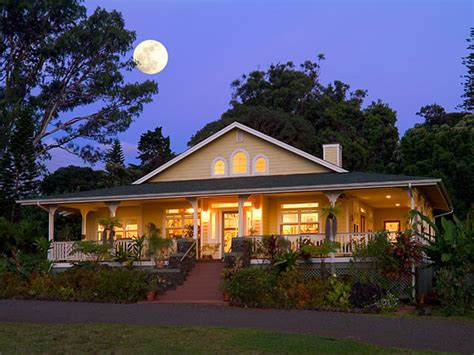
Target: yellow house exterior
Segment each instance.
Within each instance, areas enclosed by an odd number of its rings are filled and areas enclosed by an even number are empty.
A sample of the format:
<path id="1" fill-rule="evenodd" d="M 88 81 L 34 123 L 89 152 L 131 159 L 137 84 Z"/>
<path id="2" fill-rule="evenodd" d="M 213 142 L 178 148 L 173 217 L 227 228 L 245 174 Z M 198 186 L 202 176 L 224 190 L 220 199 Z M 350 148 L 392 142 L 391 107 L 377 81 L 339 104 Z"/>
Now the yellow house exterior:
<path id="1" fill-rule="evenodd" d="M 337 144 L 324 145 L 324 159 L 313 156 L 241 124 L 235 122 L 128 186 L 17 201 L 24 205 L 36 205 L 49 211 L 50 232 L 49 237 L 54 243 L 49 258 L 57 263 L 70 262 L 75 257 L 68 254 L 73 242 L 54 240 L 54 217 L 57 212 L 81 213 L 82 217 L 82 239 L 100 241 L 101 227 L 98 220 L 108 216 L 117 216 L 123 226 L 116 229 L 116 242 L 120 244 L 147 233 L 147 227 L 151 223 L 160 229 L 162 235 L 170 238 L 191 237 L 197 240 L 201 256 L 209 254 L 218 259 L 231 250 L 231 238 L 250 237 L 257 239 L 264 235 L 283 235 L 295 246 L 302 237 L 318 241 L 325 237 L 325 217 L 322 212 L 324 206 L 338 206 L 336 239 L 342 245 L 335 257 L 350 258 L 350 245 L 353 240 L 367 237 L 374 232 L 384 230 L 396 232 L 409 226 L 409 211 L 414 208 L 431 217 L 452 209 L 441 179 L 367 173 L 349 172 L 342 168 L 343 157 L 342 147 Z"/>

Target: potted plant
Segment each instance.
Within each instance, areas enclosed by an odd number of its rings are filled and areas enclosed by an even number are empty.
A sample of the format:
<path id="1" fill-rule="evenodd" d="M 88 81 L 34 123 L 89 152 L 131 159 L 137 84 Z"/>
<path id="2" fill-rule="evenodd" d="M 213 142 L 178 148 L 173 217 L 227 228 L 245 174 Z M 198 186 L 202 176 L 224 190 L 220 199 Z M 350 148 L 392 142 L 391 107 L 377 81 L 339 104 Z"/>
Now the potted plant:
<path id="1" fill-rule="evenodd" d="M 151 302 L 155 300 L 158 287 L 158 283 L 156 279 L 152 279 L 149 284 L 148 286 L 148 290 L 146 294 L 146 298 L 148 302 Z"/>
<path id="2" fill-rule="evenodd" d="M 163 267 L 165 261 L 167 257 L 169 248 L 171 247 L 173 242 L 171 238 L 164 238 L 160 236 L 160 230 L 152 223 L 148 224 L 149 236 L 149 254 L 153 257 L 156 267 Z"/>

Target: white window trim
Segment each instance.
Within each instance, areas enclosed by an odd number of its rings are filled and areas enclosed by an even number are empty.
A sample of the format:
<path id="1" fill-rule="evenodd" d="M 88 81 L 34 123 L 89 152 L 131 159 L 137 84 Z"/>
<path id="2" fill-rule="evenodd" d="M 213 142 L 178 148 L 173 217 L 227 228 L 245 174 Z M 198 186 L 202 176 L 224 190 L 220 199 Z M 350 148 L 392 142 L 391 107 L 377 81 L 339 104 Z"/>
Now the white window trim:
<path id="1" fill-rule="evenodd" d="M 125 237 L 125 231 L 126 221 L 129 220 L 133 220 L 133 219 L 137 220 L 137 238 L 141 236 L 142 234 L 142 229 L 141 231 L 142 225 L 142 218 L 139 216 L 127 216 L 123 217 L 118 217 L 119 220 L 123 227 L 119 227 L 122 229 Z M 100 238 L 98 234 L 98 229 L 100 224 L 99 221 L 105 218 L 103 217 L 99 218 L 99 217 L 95 219 L 95 234 L 96 240 L 100 240 Z M 131 239 L 129 238 L 122 238 L 125 239 Z M 121 239 L 117 239 L 115 240 L 119 240 Z"/>
<path id="2" fill-rule="evenodd" d="M 267 156 L 263 154 L 258 154 L 253 158 L 252 165 L 252 171 L 254 175 L 268 175 L 269 173 L 269 160 Z M 257 172 L 256 169 L 256 160 L 260 158 L 264 158 L 266 162 L 266 171 L 264 172 Z"/>
<path id="3" fill-rule="evenodd" d="M 225 158 L 221 157 L 217 157 L 212 161 L 211 166 L 211 176 L 213 177 L 220 178 L 228 176 L 228 166 L 227 161 Z M 222 175 L 215 175 L 214 170 L 214 166 L 217 161 L 218 161 L 221 160 L 224 162 L 224 174 Z"/>
<path id="4" fill-rule="evenodd" d="M 230 157 L 229 170 L 229 175 L 232 176 L 249 176 L 250 174 L 250 158 L 249 154 L 246 150 L 239 148 L 235 150 L 234 150 L 231 155 Z M 247 172 L 245 173 L 233 173 L 233 160 L 235 155 L 240 152 L 244 153 L 246 155 L 247 159 Z"/>
<path id="5" fill-rule="evenodd" d="M 318 215 L 318 221 L 314 223 L 319 225 L 318 226 L 318 230 L 319 229 L 318 233 L 304 233 L 292 234 L 295 235 L 314 235 L 321 234 L 322 221 L 321 220 L 321 212 L 320 207 L 312 208 L 306 208 L 286 209 L 282 209 L 281 206 L 281 202 L 280 205 L 278 209 L 278 221 L 277 226 L 278 230 L 278 234 L 281 234 L 281 229 L 282 225 L 287 224 L 293 224 L 298 226 L 298 231 L 300 228 L 301 224 L 311 224 L 309 223 L 301 223 L 301 213 L 305 211 L 306 210 L 315 210 Z M 297 213 L 298 215 L 298 222 L 296 223 L 283 223 L 283 214 L 285 211 L 292 212 L 292 211 Z"/>

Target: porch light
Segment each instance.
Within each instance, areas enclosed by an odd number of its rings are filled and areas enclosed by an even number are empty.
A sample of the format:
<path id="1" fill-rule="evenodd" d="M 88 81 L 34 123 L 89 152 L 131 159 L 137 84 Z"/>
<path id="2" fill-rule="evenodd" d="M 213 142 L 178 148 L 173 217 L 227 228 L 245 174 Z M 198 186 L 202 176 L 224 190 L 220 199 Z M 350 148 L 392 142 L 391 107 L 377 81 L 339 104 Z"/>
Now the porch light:
<path id="1" fill-rule="evenodd" d="M 366 210 L 364 208 L 360 208 L 360 212 L 362 213 L 366 213 Z"/>
<path id="2" fill-rule="evenodd" d="M 395 206 L 398 207 L 400 206 L 400 203 L 396 203 Z"/>
<path id="3" fill-rule="evenodd" d="M 253 209 L 253 214 L 254 220 L 260 220 L 261 218 L 261 210 L 259 209 Z"/>
<path id="4" fill-rule="evenodd" d="M 391 197 L 391 195 L 386 195 L 385 197 L 388 199 L 392 198 Z"/>

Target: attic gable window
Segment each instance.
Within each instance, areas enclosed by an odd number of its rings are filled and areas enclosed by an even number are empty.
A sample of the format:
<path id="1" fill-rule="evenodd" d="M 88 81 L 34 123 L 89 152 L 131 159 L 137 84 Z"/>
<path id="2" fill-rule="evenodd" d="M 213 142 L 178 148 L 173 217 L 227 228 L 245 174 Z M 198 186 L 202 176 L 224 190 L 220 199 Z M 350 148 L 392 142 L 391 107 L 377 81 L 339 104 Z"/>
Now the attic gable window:
<path id="1" fill-rule="evenodd" d="M 268 159 L 266 156 L 262 155 L 258 155 L 254 158 L 253 165 L 253 173 L 256 174 L 268 174 L 269 169 L 268 164 Z"/>
<path id="2" fill-rule="evenodd" d="M 225 176 L 226 174 L 227 169 L 226 168 L 226 161 L 222 158 L 215 158 L 212 164 L 211 172 L 212 176 L 219 177 Z"/>
<path id="3" fill-rule="evenodd" d="M 233 175 L 237 175 L 248 174 L 248 155 L 246 152 L 242 151 L 238 151 L 233 154 L 231 159 L 232 163 L 232 173 Z"/>

